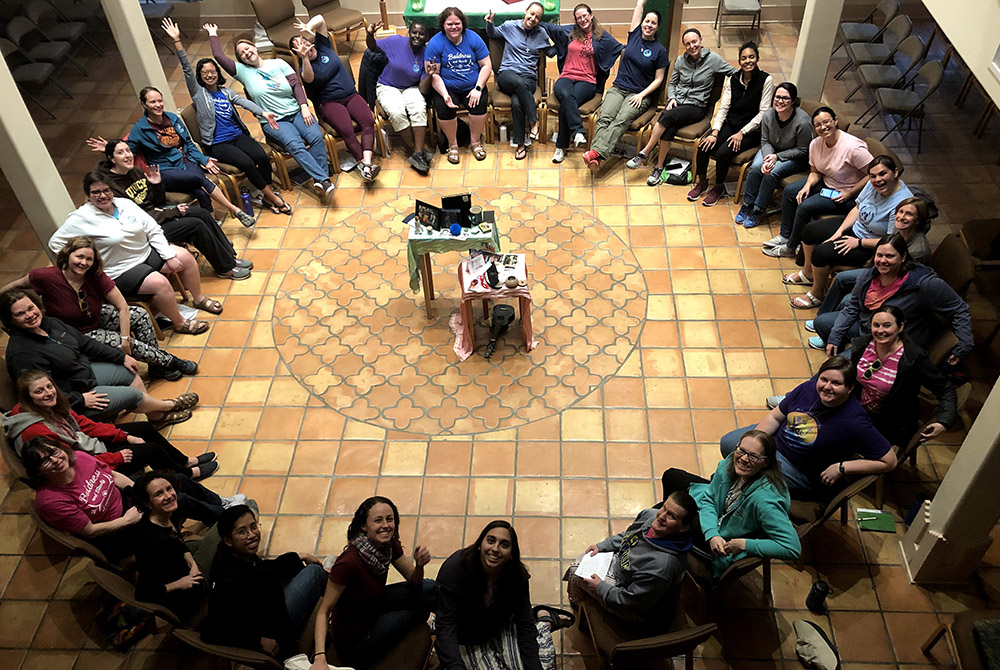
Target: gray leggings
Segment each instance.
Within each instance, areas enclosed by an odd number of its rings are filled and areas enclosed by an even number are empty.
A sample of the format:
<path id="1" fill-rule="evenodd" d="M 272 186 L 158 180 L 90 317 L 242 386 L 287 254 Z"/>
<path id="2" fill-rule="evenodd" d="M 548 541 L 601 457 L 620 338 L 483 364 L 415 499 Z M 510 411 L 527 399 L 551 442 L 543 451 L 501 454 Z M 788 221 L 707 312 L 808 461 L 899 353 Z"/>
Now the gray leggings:
<path id="1" fill-rule="evenodd" d="M 108 405 L 102 411 L 87 409 L 82 414 L 95 421 L 107 421 L 115 419 L 120 412 L 135 409 L 142 400 L 142 392 L 130 386 L 136 376 L 122 365 L 104 362 L 92 362 L 90 366 L 97 385 L 91 391 L 107 395 Z"/>
<path id="2" fill-rule="evenodd" d="M 151 320 L 147 311 L 141 307 L 129 305 L 131 340 L 130 344 L 131 354 L 135 359 L 154 366 L 169 367 L 173 356 L 160 348 Z M 99 328 L 86 333 L 91 338 L 112 347 L 120 347 L 121 341 L 119 312 L 113 305 L 106 303 L 101 308 Z"/>

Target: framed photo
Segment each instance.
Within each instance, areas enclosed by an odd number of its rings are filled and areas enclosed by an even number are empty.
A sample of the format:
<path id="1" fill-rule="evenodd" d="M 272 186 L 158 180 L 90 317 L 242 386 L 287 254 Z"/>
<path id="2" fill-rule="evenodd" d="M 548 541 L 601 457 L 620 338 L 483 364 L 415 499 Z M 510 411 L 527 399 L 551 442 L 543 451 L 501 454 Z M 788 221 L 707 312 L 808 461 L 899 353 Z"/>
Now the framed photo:
<path id="1" fill-rule="evenodd" d="M 434 230 L 439 230 L 441 227 L 441 208 L 430 204 L 420 200 L 416 200 L 415 215 L 418 223 Z"/>
<path id="2" fill-rule="evenodd" d="M 471 193 L 465 193 L 448 196 L 443 196 L 441 202 L 442 209 L 452 209 L 460 211 L 460 219 L 457 221 L 464 227 L 468 227 L 470 223 L 469 215 L 471 206 Z"/>

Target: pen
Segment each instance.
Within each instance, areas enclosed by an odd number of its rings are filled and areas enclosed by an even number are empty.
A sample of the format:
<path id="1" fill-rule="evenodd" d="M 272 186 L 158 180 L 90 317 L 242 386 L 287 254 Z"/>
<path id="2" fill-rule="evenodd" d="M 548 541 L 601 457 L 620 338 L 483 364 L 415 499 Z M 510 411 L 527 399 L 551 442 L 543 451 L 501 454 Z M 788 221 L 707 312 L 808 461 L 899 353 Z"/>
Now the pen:
<path id="1" fill-rule="evenodd" d="M 875 520 L 879 517 L 871 516 L 869 517 L 859 517 L 858 521 L 868 521 Z"/>

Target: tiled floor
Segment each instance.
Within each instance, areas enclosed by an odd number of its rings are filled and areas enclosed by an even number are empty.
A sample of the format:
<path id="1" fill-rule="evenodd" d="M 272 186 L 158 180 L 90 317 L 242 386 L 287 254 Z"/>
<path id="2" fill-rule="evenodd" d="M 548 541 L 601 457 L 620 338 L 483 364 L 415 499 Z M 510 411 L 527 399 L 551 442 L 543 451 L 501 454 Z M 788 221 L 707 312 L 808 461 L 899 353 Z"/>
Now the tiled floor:
<path id="1" fill-rule="evenodd" d="M 536 602 L 563 602 L 559 577 L 568 560 L 655 501 L 658 475 L 669 466 L 707 473 L 715 467 L 719 434 L 762 416 L 764 396 L 784 391 L 810 374 L 823 356 L 805 346 L 804 313 L 791 310 L 776 262 L 761 255 L 758 244 L 776 232 L 769 225 L 750 232 L 734 226 L 728 202 L 710 209 L 686 203 L 684 187 L 645 187 L 645 174 L 613 165 L 595 180 L 575 153 L 556 167 L 544 143 L 522 163 L 494 145 L 483 163 L 465 157 L 460 168 L 439 161 L 428 178 L 415 174 L 396 151 L 370 190 L 353 174 L 340 174 L 333 206 L 323 209 L 311 195 L 284 194 L 297 208 L 291 219 L 264 213 L 254 233 L 227 222 L 232 240 L 256 265 L 252 280 L 235 283 L 205 275 L 206 290 L 226 305 L 207 336 L 171 336 L 169 349 L 201 363 L 199 376 L 153 386 L 157 396 L 197 390 L 203 402 L 191 421 L 174 427 L 169 437 L 185 452 L 217 451 L 222 467 L 209 483 L 222 494 L 240 491 L 259 500 L 271 555 L 293 548 L 323 554 L 340 551 L 350 514 L 362 498 L 375 492 L 391 496 L 401 508 L 404 544 L 425 543 L 434 555 L 431 572 L 493 517 L 512 518 L 519 532 Z M 721 634 L 698 650 L 700 668 L 796 668 L 791 621 L 808 617 L 832 631 L 847 668 L 913 668 L 928 664 L 918 647 L 942 613 L 1000 602 L 1000 548 L 990 551 L 976 581 L 962 590 L 928 590 L 907 584 L 894 536 L 859 532 L 853 519 L 844 527 L 832 521 L 808 538 L 805 570 L 774 566 L 774 610 L 759 610 L 760 579 L 747 579 L 726 592 Z M 571 225 L 588 222 L 585 239 L 603 239 L 642 269 L 644 287 L 628 295 L 567 257 L 581 248 L 568 238 L 558 254 L 526 244 L 545 294 L 540 297 L 535 326 L 544 345 L 528 356 L 510 345 L 488 370 L 479 355 L 458 366 L 451 351 L 446 312 L 455 302 L 452 267 L 458 255 L 435 257 L 439 287 L 446 289 L 434 322 L 422 319 L 422 297 L 407 291 L 398 232 L 379 240 L 356 238 L 417 194 L 465 189 L 481 200 L 512 198 L 504 236 L 516 240 L 529 229 L 522 222 L 558 200 L 573 207 Z M 91 624 L 99 593 L 86 579 L 83 560 L 67 557 L 38 534 L 22 509 L 30 491 L 7 476 L 0 480 L 0 667 L 13 668 L 194 667 L 208 663 L 162 633 L 142 641 L 130 655 L 111 652 Z M 977 140 L 968 133 L 982 103 L 973 96 L 964 111 L 950 104 L 966 73 L 953 64 L 931 108 L 920 158 L 889 138 L 907 166 L 906 179 L 932 191 L 942 209 L 935 239 L 1000 196 L 996 128 Z M 46 98 L 60 121 L 39 120 L 39 128 L 74 198 L 80 201 L 79 179 L 95 160 L 81 143 L 89 134 L 120 135 L 139 112 L 117 55 L 85 58 L 90 79 L 63 73 L 76 99 Z M 888 505 L 901 519 L 915 497 L 943 477 L 967 426 L 961 426 L 920 450 L 917 469 L 902 466 L 890 479 Z M 8 185 L 0 191 L 0 283 L 47 262 Z M 796 41 L 794 27 L 767 24 L 761 49 L 761 65 L 780 81 L 789 74 Z M 298 342 L 328 366 L 328 379 L 290 343 L 286 322 L 318 295 L 300 301 L 307 283 L 323 297 L 324 331 L 303 325 Z M 495 429 L 469 429 L 468 392 L 478 388 L 478 402 L 529 389 Z M 386 323 L 375 319 L 365 333 L 346 326 L 375 315 L 391 301 L 413 337 L 404 345 L 377 332 Z M 968 409 L 973 416 L 997 369 L 995 354 L 978 352 L 966 365 L 975 385 Z M 833 585 L 830 616 L 815 617 L 804 610 L 804 597 L 816 577 Z M 363 368 L 392 355 L 399 366 L 382 380 L 349 372 L 350 360 Z M 599 335 L 596 321 L 643 301 L 646 308 L 631 320 Z M 188 102 L 174 59 L 161 56 L 179 105 Z M 405 404 L 428 423 L 400 425 L 386 409 Z M 861 110 L 840 103 L 848 83 L 830 82 L 825 96 L 847 115 Z M 328 285 L 319 280 L 352 263 L 356 268 Z M 730 58 L 741 36 L 728 31 L 724 54 Z M 192 59 L 208 55 L 203 41 L 189 47 Z M 567 653 L 563 667 L 577 668 L 581 660 Z M 363 46 L 357 41 L 352 58 L 356 65 Z M 562 299 L 575 290 L 582 304 Z M 980 336 L 993 324 L 976 321 Z M 976 317 L 989 313 L 973 302 Z"/>

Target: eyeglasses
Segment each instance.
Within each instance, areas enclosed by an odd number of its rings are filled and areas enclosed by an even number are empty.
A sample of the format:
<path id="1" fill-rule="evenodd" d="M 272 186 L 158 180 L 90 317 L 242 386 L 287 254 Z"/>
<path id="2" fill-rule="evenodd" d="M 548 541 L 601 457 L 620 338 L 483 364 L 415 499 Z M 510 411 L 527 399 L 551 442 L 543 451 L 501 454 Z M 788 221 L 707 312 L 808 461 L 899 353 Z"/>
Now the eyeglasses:
<path id="1" fill-rule="evenodd" d="M 814 123 L 814 129 L 818 129 L 836 125 L 836 122 L 832 120 L 830 121 L 819 121 Z"/>
<path id="2" fill-rule="evenodd" d="M 40 462 L 38 467 L 41 469 L 45 469 L 52 466 L 54 461 L 54 458 L 59 451 L 55 449 L 50 449 L 47 453 L 45 457 Z"/>
<path id="3" fill-rule="evenodd" d="M 767 459 L 766 457 L 748 452 L 741 447 L 737 445 L 735 452 L 737 458 L 745 458 L 750 462 L 754 464 L 762 462 Z"/>
<path id="4" fill-rule="evenodd" d="M 89 309 L 89 305 L 85 295 L 82 290 L 77 290 L 76 293 L 79 308 L 88 318 L 91 317 L 91 313 Z"/>
<path id="5" fill-rule="evenodd" d="M 255 522 L 247 526 L 237 528 L 232 531 L 232 535 L 236 537 L 245 537 L 252 532 L 256 532 L 259 528 L 258 524 Z"/>
<path id="6" fill-rule="evenodd" d="M 792 98 L 788 96 L 780 96 L 776 95 L 773 99 L 775 101 L 789 102 L 793 99 Z"/>
<path id="7" fill-rule="evenodd" d="M 875 361 L 871 363 L 867 369 L 864 372 L 862 376 L 864 380 L 870 380 L 876 371 L 877 372 L 882 366 L 882 362 L 880 359 L 876 359 Z"/>
<path id="8" fill-rule="evenodd" d="M 113 191 L 109 188 L 106 188 L 98 190 L 91 190 L 89 194 L 93 197 L 104 195 L 111 195 Z"/>

